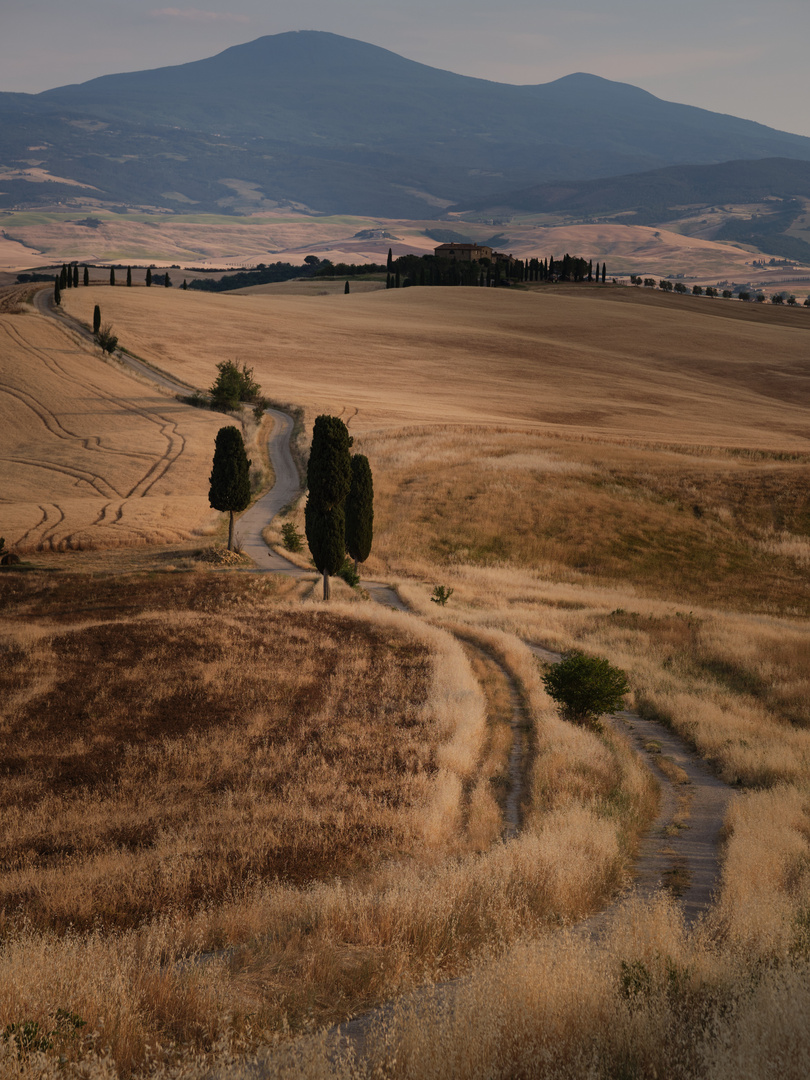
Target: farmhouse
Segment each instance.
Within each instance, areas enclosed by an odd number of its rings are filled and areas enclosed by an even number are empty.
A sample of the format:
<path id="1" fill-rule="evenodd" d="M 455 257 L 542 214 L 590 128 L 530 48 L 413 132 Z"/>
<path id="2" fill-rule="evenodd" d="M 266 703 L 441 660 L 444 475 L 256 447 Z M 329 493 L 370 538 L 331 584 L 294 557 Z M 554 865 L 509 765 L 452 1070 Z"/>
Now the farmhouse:
<path id="1" fill-rule="evenodd" d="M 480 262 L 484 259 L 492 260 L 492 248 L 470 243 L 446 243 L 440 245 L 433 250 L 436 257 L 468 262 L 476 261 Z"/>

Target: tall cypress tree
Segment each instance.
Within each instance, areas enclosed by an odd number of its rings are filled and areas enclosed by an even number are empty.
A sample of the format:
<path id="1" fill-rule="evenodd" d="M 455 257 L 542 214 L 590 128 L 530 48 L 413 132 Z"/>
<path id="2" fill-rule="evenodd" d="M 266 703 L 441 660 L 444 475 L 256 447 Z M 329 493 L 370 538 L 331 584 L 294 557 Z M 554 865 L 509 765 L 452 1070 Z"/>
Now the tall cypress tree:
<path id="1" fill-rule="evenodd" d="M 131 288 L 132 284 L 132 274 L 131 267 L 127 267 L 126 286 Z"/>
<path id="2" fill-rule="evenodd" d="M 87 266 L 85 264 L 83 275 L 83 282 L 84 286 L 89 286 L 89 271 Z"/>
<path id="3" fill-rule="evenodd" d="M 67 268 L 65 264 L 62 264 L 62 266 L 59 277 L 60 289 L 64 290 L 67 286 Z"/>
<path id="4" fill-rule="evenodd" d="M 393 249 L 389 248 L 387 260 L 387 271 L 390 275 L 393 265 L 393 257 L 392 250 Z"/>
<path id="5" fill-rule="evenodd" d="M 351 486 L 352 471 L 350 449 L 352 441 L 345 424 L 338 417 L 320 415 L 315 422 L 307 472 L 308 498 L 305 510 L 305 527 L 308 544 L 316 567 L 323 576 L 323 597 L 325 601 L 330 599 L 329 576 L 338 573 L 345 556 L 345 502 Z"/>
<path id="6" fill-rule="evenodd" d="M 232 550 L 233 543 L 234 513 L 246 509 L 250 501 L 250 480 L 249 471 L 251 462 L 246 455 L 241 431 L 233 426 L 220 428 L 216 437 L 212 470 L 210 477 L 209 503 L 215 509 L 229 512 L 228 551 Z"/>
<path id="7" fill-rule="evenodd" d="M 593 279 L 593 261 L 589 259 L 587 281 L 592 283 Z"/>
<path id="8" fill-rule="evenodd" d="M 602 267 L 602 283 L 605 284 L 606 280 L 606 263 L 603 262 Z"/>
<path id="9" fill-rule="evenodd" d="M 110 286 L 115 286 L 115 270 L 112 265 L 110 269 L 110 273 L 109 282 Z"/>
<path id="10" fill-rule="evenodd" d="M 60 281 L 59 276 L 56 276 L 54 280 L 54 304 L 59 307 L 61 303 L 61 298 Z"/>
<path id="11" fill-rule="evenodd" d="M 79 283 L 79 272 L 78 265 L 75 265 L 73 272 L 73 287 L 78 289 Z"/>
<path id="12" fill-rule="evenodd" d="M 364 562 L 370 554 L 373 536 L 373 484 L 371 471 L 367 456 L 356 454 L 351 456 L 351 486 L 346 501 L 345 517 L 346 537 L 346 550 L 355 561 L 355 571 L 359 562 Z"/>
<path id="13" fill-rule="evenodd" d="M 146 280 L 145 282 L 147 287 L 151 287 L 152 283 L 152 277 L 151 268 L 147 268 L 146 273 Z"/>
<path id="14" fill-rule="evenodd" d="M 96 335 L 99 333 L 101 322 L 101 317 L 100 308 L 99 304 L 94 306 L 93 321 L 93 334 Z"/>
<path id="15" fill-rule="evenodd" d="M 171 287 L 171 281 L 170 276 L 168 270 L 167 270 L 164 277 L 164 286 L 167 288 Z"/>

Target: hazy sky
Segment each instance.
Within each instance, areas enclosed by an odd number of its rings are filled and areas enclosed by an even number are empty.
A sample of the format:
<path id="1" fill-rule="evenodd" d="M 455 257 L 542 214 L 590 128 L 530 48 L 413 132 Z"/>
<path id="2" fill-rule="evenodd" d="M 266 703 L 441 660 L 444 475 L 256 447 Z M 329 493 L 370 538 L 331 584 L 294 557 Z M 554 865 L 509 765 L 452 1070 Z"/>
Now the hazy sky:
<path id="1" fill-rule="evenodd" d="M 263 35 L 298 29 L 325 30 L 364 40 L 433 66 L 502 82 L 543 83 L 578 70 L 637 85 L 663 98 L 748 118 L 799 134 L 810 135 L 810 0 L 537 0 L 293 0 L 79 0 L 0 0 L 0 90 L 35 92 L 113 72 L 139 70 L 196 60 Z"/>

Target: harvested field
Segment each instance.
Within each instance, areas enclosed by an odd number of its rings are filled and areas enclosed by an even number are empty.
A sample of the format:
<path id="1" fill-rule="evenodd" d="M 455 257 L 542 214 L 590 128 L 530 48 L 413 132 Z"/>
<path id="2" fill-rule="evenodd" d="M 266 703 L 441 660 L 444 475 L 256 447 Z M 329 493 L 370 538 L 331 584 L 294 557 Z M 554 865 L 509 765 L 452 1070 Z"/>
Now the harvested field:
<path id="1" fill-rule="evenodd" d="M 217 518 L 208 505 L 206 483 L 215 435 L 223 418 L 190 409 L 112 366 L 50 321 L 31 314 L 0 314 L 0 466 L 4 475 L 0 529 L 8 544 L 20 552 L 167 543 L 215 531 Z"/>
<path id="2" fill-rule="evenodd" d="M 236 357 L 255 367 L 257 378 L 277 399 L 352 418 L 352 431 L 411 423 L 489 423 L 678 443 L 809 451 L 805 406 L 810 383 L 806 359 L 810 320 L 748 323 L 716 317 L 725 305 L 665 308 L 602 300 L 598 293 L 417 288 L 346 296 L 302 297 L 200 295 L 172 290 L 74 290 L 65 297 L 66 310 L 88 323 L 100 298 L 123 343 L 141 357 L 200 387 L 210 385 L 216 361 Z"/>

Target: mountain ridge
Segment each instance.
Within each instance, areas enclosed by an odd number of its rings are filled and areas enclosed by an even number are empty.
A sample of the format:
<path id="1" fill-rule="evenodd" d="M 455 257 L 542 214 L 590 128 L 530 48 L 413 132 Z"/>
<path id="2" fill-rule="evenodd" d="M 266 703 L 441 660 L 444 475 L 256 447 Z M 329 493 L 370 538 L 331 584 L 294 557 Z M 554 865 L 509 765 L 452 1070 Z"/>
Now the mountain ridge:
<path id="1" fill-rule="evenodd" d="M 35 160 L 47 173 L 98 187 L 100 201 L 178 210 L 193 205 L 205 212 L 247 212 L 290 203 L 320 213 L 347 213 L 420 218 L 450 205 L 543 183 L 645 172 L 671 165 L 769 157 L 810 160 L 810 140 L 749 121 L 663 100 L 639 88 L 579 72 L 545 83 L 524 86 L 459 75 L 413 61 L 378 46 L 320 31 L 295 31 L 263 37 L 186 64 L 104 76 L 31 95 L 0 94 L 0 208 L 72 198 L 65 186 L 36 185 L 8 175 Z"/>

